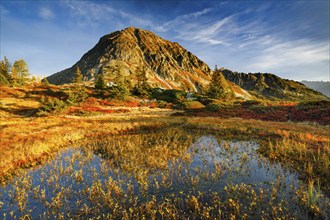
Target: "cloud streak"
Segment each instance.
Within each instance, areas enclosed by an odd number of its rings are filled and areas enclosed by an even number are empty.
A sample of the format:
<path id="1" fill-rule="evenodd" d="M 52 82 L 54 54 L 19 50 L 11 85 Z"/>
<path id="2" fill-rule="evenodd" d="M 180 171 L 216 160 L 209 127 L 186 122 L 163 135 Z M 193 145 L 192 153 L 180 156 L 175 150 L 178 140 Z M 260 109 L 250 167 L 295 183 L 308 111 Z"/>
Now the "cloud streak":
<path id="1" fill-rule="evenodd" d="M 39 11 L 39 16 L 44 19 L 49 20 L 47 19 L 52 19 L 56 16 L 55 15 L 52 10 L 51 10 L 48 8 L 42 7 L 44 8 L 40 8 Z"/>
<path id="2" fill-rule="evenodd" d="M 151 26 L 152 22 L 151 21 L 132 14 L 123 10 L 113 8 L 111 5 L 102 3 L 95 3 L 87 1 L 66 1 L 65 4 L 70 10 L 78 25 L 85 27 L 95 26 L 101 23 L 105 22 L 109 22 L 116 26 L 124 26 L 128 23 L 131 25 L 141 26 L 145 27 L 146 26 Z"/>
<path id="3" fill-rule="evenodd" d="M 174 19 L 170 21 L 169 21 L 164 24 L 160 26 L 156 26 L 155 29 L 156 30 L 162 32 L 164 32 L 169 31 L 173 29 L 173 26 L 176 27 L 180 25 L 186 25 L 186 21 L 191 19 L 195 19 L 201 16 L 207 14 L 210 10 L 211 12 L 211 8 L 206 8 L 202 10 L 195 12 L 182 15 L 178 16 Z"/>
<path id="4" fill-rule="evenodd" d="M 272 72 L 277 70 L 281 70 L 282 75 L 284 71 L 287 74 L 294 74 L 293 72 L 289 73 L 291 68 L 297 66 L 304 67 L 310 65 L 316 66 L 321 63 L 330 63 L 329 54 L 329 42 L 312 42 L 305 40 L 301 40 L 299 41 L 292 41 L 279 43 L 260 51 L 259 55 L 252 58 L 251 60 L 251 64 L 247 66 L 248 69 L 258 71 L 256 70 Z M 317 72 L 317 69 L 313 70 Z"/>
<path id="5" fill-rule="evenodd" d="M 227 25 L 230 25 L 231 19 L 231 17 L 227 17 L 221 20 L 220 20 L 209 26 L 203 25 L 202 26 L 198 25 L 192 25 L 190 29 L 186 29 L 182 31 L 179 32 L 178 38 L 184 40 L 197 42 L 201 43 L 205 43 L 211 45 L 217 45 L 219 44 L 225 46 L 229 46 L 230 44 L 228 40 L 223 38 L 218 37 L 218 34 L 224 30 L 225 30 Z"/>
<path id="6" fill-rule="evenodd" d="M 216 21 L 217 22 L 211 22 L 202 17 L 206 16 L 215 10 L 212 8 L 204 8 L 203 10 L 197 11 L 191 13 L 180 15 L 173 19 L 157 27 L 154 27 L 155 30 L 161 32 L 169 32 L 173 31 L 177 33 L 176 38 L 180 40 L 191 41 L 202 43 L 205 43 L 211 45 L 215 45 L 220 44 L 226 46 L 230 46 L 227 40 L 219 38 L 219 33 L 230 29 L 232 20 L 232 16 L 225 17 Z"/>

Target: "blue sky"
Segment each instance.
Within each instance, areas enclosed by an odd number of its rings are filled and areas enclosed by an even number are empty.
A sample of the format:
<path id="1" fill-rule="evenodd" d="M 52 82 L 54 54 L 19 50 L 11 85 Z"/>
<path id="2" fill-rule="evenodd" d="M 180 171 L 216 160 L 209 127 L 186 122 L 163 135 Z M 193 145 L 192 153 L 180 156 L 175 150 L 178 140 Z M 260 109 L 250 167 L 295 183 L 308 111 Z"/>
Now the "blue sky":
<path id="1" fill-rule="evenodd" d="M 324 80 L 329 81 L 329 65 L 330 59 L 329 36 L 330 4 L 328 0 L 317 1 L 313 0 L 305 1 L 215 1 L 200 0 L 180 1 L 143 0 L 129 1 L 57 1 L 53 0 L 35 1 L 1 0 L 0 6 L 1 14 L 1 40 L 0 50 L 1 60 L 5 55 L 11 62 L 22 58 L 28 63 L 31 73 L 42 76 L 47 76 L 71 66 L 81 58 L 83 54 L 93 47 L 103 35 L 132 26 L 153 31 L 164 39 L 177 42 L 203 60 L 212 68 L 216 65 L 240 72 L 270 72 L 284 78 L 298 80 Z"/>

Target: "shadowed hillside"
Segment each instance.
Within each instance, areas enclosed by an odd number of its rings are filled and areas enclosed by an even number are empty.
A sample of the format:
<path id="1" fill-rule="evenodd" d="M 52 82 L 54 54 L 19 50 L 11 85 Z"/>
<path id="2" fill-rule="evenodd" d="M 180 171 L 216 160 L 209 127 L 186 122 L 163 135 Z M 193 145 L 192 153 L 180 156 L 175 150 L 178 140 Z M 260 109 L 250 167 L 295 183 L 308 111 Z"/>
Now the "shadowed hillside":
<path id="1" fill-rule="evenodd" d="M 319 92 L 309 88 L 303 84 L 299 82 L 291 80 L 283 79 L 273 74 L 267 73 L 243 73 L 233 72 L 227 69 L 223 69 L 222 72 L 226 79 L 236 84 L 244 89 L 248 91 L 252 94 L 261 97 L 265 97 L 272 100 L 280 99 L 287 100 L 294 100 L 298 101 L 309 100 L 323 100 L 328 98 Z"/>

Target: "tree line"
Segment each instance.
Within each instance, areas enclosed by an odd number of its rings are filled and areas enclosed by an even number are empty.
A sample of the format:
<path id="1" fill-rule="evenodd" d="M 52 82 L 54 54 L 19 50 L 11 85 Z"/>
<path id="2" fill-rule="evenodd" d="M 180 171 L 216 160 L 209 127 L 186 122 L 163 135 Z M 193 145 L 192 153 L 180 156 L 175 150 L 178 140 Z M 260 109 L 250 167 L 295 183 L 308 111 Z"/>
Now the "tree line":
<path id="1" fill-rule="evenodd" d="M 94 84 L 94 88 L 98 91 L 98 93 L 111 98 L 116 98 L 123 99 L 131 93 L 140 97 L 146 98 L 150 95 L 151 91 L 151 87 L 148 81 L 146 69 L 140 67 L 136 69 L 135 77 L 137 82 L 133 86 L 131 79 L 128 78 L 122 75 L 118 69 L 113 69 L 113 75 L 116 77 L 111 81 L 111 85 L 106 79 L 105 81 L 104 74 L 99 73 L 96 77 Z M 72 83 L 78 85 L 83 82 L 83 76 L 79 67 L 76 68 L 74 79 L 72 79 Z"/>

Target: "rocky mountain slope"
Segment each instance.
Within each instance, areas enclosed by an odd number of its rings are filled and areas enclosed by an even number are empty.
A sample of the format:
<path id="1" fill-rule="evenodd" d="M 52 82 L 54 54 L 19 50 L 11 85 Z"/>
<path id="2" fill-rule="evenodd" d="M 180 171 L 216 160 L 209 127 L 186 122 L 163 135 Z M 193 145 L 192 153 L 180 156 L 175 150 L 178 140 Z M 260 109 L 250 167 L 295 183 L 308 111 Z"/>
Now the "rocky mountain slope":
<path id="1" fill-rule="evenodd" d="M 188 91 L 198 91 L 209 83 L 210 77 L 212 71 L 209 66 L 177 43 L 165 40 L 151 32 L 132 27 L 103 36 L 95 46 L 89 51 L 75 64 L 71 67 L 47 77 L 48 82 L 55 84 L 62 84 L 71 82 L 74 77 L 77 67 L 79 67 L 86 81 L 94 81 L 98 74 L 104 74 L 105 78 L 110 82 L 118 74 L 124 75 L 133 81 L 136 80 L 136 73 L 138 69 L 144 68 L 147 74 L 148 82 L 155 87 L 159 87 L 167 89 L 182 89 Z"/>
<path id="2" fill-rule="evenodd" d="M 324 95 L 319 92 L 309 88 L 303 84 L 299 82 L 291 80 L 283 79 L 273 74 L 267 73 L 242 73 L 234 72 L 230 70 L 226 69 L 222 69 L 222 72 L 226 79 L 236 84 L 245 90 L 254 95 L 261 98 L 265 97 L 272 100 L 282 99 L 285 100 L 293 100 L 297 101 L 310 100 L 319 100 L 328 99 Z"/>
<path id="3" fill-rule="evenodd" d="M 301 81 L 301 83 L 312 89 L 317 91 L 320 92 L 328 97 L 330 97 L 330 82 L 328 81 L 307 81 L 303 80 L 305 81 Z"/>

